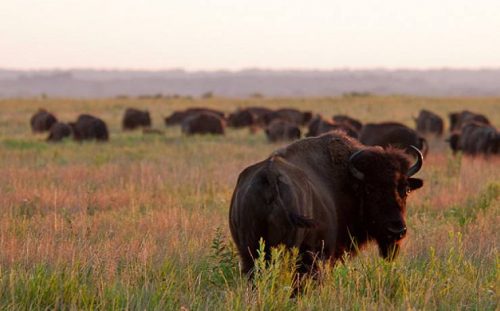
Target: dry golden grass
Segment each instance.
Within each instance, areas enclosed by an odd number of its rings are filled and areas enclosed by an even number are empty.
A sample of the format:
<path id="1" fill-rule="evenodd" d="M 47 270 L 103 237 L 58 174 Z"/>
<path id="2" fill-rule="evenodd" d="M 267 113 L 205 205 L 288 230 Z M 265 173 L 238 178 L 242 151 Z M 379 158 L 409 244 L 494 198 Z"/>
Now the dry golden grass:
<path id="1" fill-rule="evenodd" d="M 164 129 L 161 117 L 188 106 L 206 106 L 228 111 L 245 105 L 290 106 L 325 114 L 346 113 L 367 121 L 397 120 L 412 126 L 419 109 L 425 107 L 444 116 L 451 111 L 466 109 L 484 113 L 498 126 L 500 122 L 500 99 L 443 99 L 400 97 L 369 97 L 363 98 L 274 99 L 134 100 L 92 100 L 58 99 L 0 100 L 0 288 L 0 308 L 139 309 L 244 309 L 496 309 L 498 305 L 498 267 L 500 158 L 474 159 L 452 155 L 442 140 L 431 140 L 431 151 L 419 176 L 425 180 L 425 187 L 410 196 L 408 218 L 409 232 L 400 257 L 395 263 L 380 262 L 374 248 L 369 248 L 358 257 L 336 267 L 326 267 L 323 282 L 310 282 L 303 294 L 290 299 L 289 257 L 281 253 L 274 266 L 265 267 L 253 288 L 237 273 L 237 261 L 230 246 L 227 221 L 229 201 L 239 172 L 245 167 L 264 158 L 280 145 L 267 143 L 262 132 L 251 136 L 248 130 L 229 130 L 226 137 L 183 137 L 178 128 L 167 128 L 164 136 L 143 135 L 139 132 L 120 132 L 120 119 L 126 106 L 151 110 L 154 127 Z M 111 131 L 111 141 L 106 144 L 64 142 L 60 144 L 46 144 L 43 135 L 32 135 L 29 128 L 29 117 L 39 106 L 54 111 L 59 119 L 69 121 L 84 111 L 99 116 L 107 122 Z"/>

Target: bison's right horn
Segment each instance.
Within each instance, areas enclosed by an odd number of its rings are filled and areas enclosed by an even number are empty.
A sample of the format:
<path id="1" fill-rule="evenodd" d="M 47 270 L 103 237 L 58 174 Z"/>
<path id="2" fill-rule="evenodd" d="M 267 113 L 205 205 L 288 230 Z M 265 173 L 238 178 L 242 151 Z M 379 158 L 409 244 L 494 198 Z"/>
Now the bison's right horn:
<path id="1" fill-rule="evenodd" d="M 423 156 L 420 150 L 416 147 L 412 145 L 409 147 L 416 153 L 417 157 L 417 161 L 414 165 L 410 167 L 407 173 L 407 176 L 410 177 L 416 174 L 421 168 L 423 164 Z"/>
<path id="2" fill-rule="evenodd" d="M 360 150 L 351 155 L 349 159 L 349 169 L 353 176 L 358 179 L 360 180 L 364 180 L 365 176 L 364 173 L 363 173 L 354 166 L 353 161 L 355 158 L 359 157 L 359 155 L 365 150 L 361 149 L 363 150 Z"/>

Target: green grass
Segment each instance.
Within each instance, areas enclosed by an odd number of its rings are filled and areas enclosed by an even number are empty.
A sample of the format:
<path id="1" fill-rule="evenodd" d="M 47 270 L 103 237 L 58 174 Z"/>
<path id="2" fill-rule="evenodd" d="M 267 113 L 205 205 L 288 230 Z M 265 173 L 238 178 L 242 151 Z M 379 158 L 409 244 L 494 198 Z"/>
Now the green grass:
<path id="1" fill-rule="evenodd" d="M 454 158 L 443 140 L 431 140 L 431 150 L 419 175 L 425 182 L 424 187 L 410 195 L 407 219 L 409 234 L 396 261 L 389 263 L 379 258 L 375 247 L 370 246 L 359 255 L 333 267 L 324 262 L 317 277 L 302 279 L 299 292 L 295 293 L 297 254 L 283 249 L 273 250 L 270 264 L 258 258 L 255 279 L 250 282 L 239 272 L 237 255 L 229 234 L 227 219 L 230 198 L 239 172 L 247 166 L 265 158 L 283 144 L 268 144 L 262 131 L 252 136 L 248 130 L 228 130 L 226 137 L 206 136 L 184 137 L 178 128 L 164 128 L 161 117 L 186 106 L 207 106 L 229 111 L 244 105 L 290 106 L 331 115 L 335 113 L 348 113 L 365 121 L 399 120 L 413 127 L 412 118 L 423 106 L 445 117 L 448 112 L 466 108 L 486 114 L 495 125 L 500 125 L 500 98 L 420 98 L 391 96 L 302 99 L 254 99 L 242 100 L 215 98 L 200 100 L 119 100 L 33 99 L 0 101 L 0 270 L 0 309 L 46 309 L 224 310 L 497 310 L 499 306 L 499 278 L 500 258 L 498 254 L 500 198 L 500 158 L 474 159 L 459 155 Z M 109 143 L 76 143 L 70 140 L 57 144 L 45 143 L 45 135 L 33 135 L 29 128 L 29 117 L 40 106 L 55 112 L 60 119 L 69 121 L 85 111 L 100 116 L 109 124 L 111 139 Z M 155 127 L 165 130 L 165 135 L 144 135 L 140 132 L 122 132 L 120 128 L 121 113 L 128 106 L 150 109 Z"/>

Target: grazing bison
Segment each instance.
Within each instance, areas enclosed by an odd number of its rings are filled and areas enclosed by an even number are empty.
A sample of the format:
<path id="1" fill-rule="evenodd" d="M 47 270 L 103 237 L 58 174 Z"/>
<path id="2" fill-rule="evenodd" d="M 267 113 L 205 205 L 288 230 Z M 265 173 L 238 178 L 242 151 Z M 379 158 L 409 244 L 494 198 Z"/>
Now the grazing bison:
<path id="1" fill-rule="evenodd" d="M 473 156 L 480 155 L 495 155 L 500 154 L 500 133 L 493 126 L 478 122 L 469 122 L 461 126 L 460 131 L 453 132 L 448 141 L 452 150 L 455 153 L 461 150 L 464 154 Z"/>
<path id="2" fill-rule="evenodd" d="M 301 133 L 300 128 L 295 124 L 286 120 L 279 119 L 275 119 L 266 127 L 265 131 L 267 138 L 270 142 L 287 141 L 291 140 L 300 139 Z"/>
<path id="3" fill-rule="evenodd" d="M 212 109 L 206 108 L 188 108 L 188 109 L 181 111 L 177 111 L 173 112 L 170 116 L 165 118 L 165 122 L 166 126 L 170 126 L 175 125 L 182 124 L 185 119 L 200 113 L 209 113 L 217 115 L 221 118 L 224 118 L 225 114 L 223 112 Z"/>
<path id="4" fill-rule="evenodd" d="M 430 111 L 424 109 L 420 111 L 420 112 L 417 118 L 414 118 L 416 125 L 416 131 L 424 135 L 429 134 L 433 134 L 440 137 L 443 133 L 444 127 L 444 123 L 442 118 L 438 115 Z"/>
<path id="5" fill-rule="evenodd" d="M 302 112 L 296 109 L 287 108 L 283 108 L 275 111 L 272 111 L 262 116 L 261 120 L 265 125 L 269 125 L 273 120 L 278 119 L 286 120 L 297 125 L 305 125 L 311 120 L 312 116 L 312 112 L 306 111 L 308 112 Z"/>
<path id="6" fill-rule="evenodd" d="M 465 111 L 451 113 L 449 114 L 450 128 L 450 132 L 457 131 L 455 130 L 460 130 L 462 126 L 463 125 L 469 122 L 473 122 L 481 123 L 489 125 L 490 121 L 484 115 L 475 113 L 470 111 L 464 110 Z"/>
<path id="7" fill-rule="evenodd" d="M 416 131 L 400 123 L 394 122 L 385 122 L 376 124 L 371 123 L 364 126 L 359 136 L 359 141 L 365 145 L 386 147 L 391 146 L 406 149 L 413 145 L 419 149 L 426 155 L 428 151 L 428 145 L 426 139 L 418 135 Z"/>
<path id="8" fill-rule="evenodd" d="M 318 115 L 309 122 L 308 128 L 308 132 L 305 137 L 311 137 L 318 136 L 325 133 L 336 130 L 344 131 L 347 135 L 354 138 L 358 138 L 358 132 L 352 127 L 347 123 L 338 123 L 323 119 L 322 117 Z"/>
<path id="9" fill-rule="evenodd" d="M 225 132 L 225 122 L 219 115 L 207 112 L 202 112 L 190 116 L 183 121 L 181 126 L 182 132 L 188 135 L 199 134 L 214 134 L 223 135 Z"/>
<path id="10" fill-rule="evenodd" d="M 311 263 L 317 258 L 335 261 L 347 253 L 354 254 L 371 240 L 378 244 L 381 257 L 391 260 L 396 256 L 401 240 L 405 237 L 407 229 L 405 219 L 406 201 L 408 193 L 423 186 L 423 180 L 411 177 L 422 168 L 423 157 L 416 147 L 411 148 L 417 155 L 417 162 L 411 166 L 409 156 L 401 150 L 391 148 L 367 147 L 341 133 L 331 133 L 316 137 L 303 139 L 278 150 L 265 160 L 248 167 L 240 173 L 230 204 L 229 217 L 230 232 L 239 252 L 242 273 L 251 274 L 261 238 L 265 241 L 266 255 L 270 255 L 269 248 L 282 244 L 289 248 L 298 247 L 304 269 L 314 268 Z"/>
<path id="11" fill-rule="evenodd" d="M 68 124 L 60 122 L 56 122 L 51 126 L 47 140 L 48 141 L 53 142 L 57 142 L 61 141 L 65 138 L 71 136 L 72 131 L 70 126 Z"/>
<path id="12" fill-rule="evenodd" d="M 231 127 L 238 128 L 250 126 L 254 126 L 257 122 L 257 115 L 249 110 L 250 109 L 239 109 L 233 113 L 229 114 L 227 125 Z"/>
<path id="13" fill-rule="evenodd" d="M 346 115 L 334 115 L 332 119 L 337 123 L 346 123 L 356 130 L 357 132 L 361 131 L 363 125 L 360 121 L 350 117 Z"/>
<path id="14" fill-rule="evenodd" d="M 37 133 L 49 131 L 52 125 L 57 122 L 57 118 L 52 114 L 46 110 L 44 109 L 40 109 L 31 117 L 30 122 L 32 132 Z"/>
<path id="15" fill-rule="evenodd" d="M 109 135 L 106 123 L 99 118 L 87 114 L 83 114 L 78 117 L 76 122 L 68 123 L 71 127 L 73 134 L 74 140 L 78 141 L 89 140 L 106 141 L 109 139 Z"/>
<path id="16" fill-rule="evenodd" d="M 128 108 L 125 112 L 122 122 L 122 128 L 125 130 L 131 130 L 135 129 L 139 127 L 150 127 L 151 125 L 151 120 L 150 115 L 148 111 L 143 111 L 136 109 L 132 108 Z"/>

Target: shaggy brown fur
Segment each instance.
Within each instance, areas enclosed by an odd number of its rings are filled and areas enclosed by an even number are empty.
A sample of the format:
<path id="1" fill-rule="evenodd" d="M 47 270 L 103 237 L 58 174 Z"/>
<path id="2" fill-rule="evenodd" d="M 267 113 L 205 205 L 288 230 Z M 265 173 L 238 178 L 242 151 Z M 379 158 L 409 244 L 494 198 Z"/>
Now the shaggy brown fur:
<path id="1" fill-rule="evenodd" d="M 417 118 L 414 119 L 416 124 L 416 131 L 424 135 L 428 134 L 432 134 L 438 136 L 442 136 L 444 129 L 444 123 L 442 118 L 438 115 L 430 111 L 424 109 L 420 111 L 420 112 Z"/>
<path id="2" fill-rule="evenodd" d="M 33 133 L 39 133 L 49 131 L 52 125 L 57 122 L 57 118 L 51 113 L 44 109 L 40 109 L 31 117 L 30 121 L 30 125 Z"/>
<path id="3" fill-rule="evenodd" d="M 205 112 L 195 114 L 185 119 L 182 123 L 182 132 L 188 135 L 199 134 L 212 134 L 223 135 L 225 132 L 225 121 L 218 115 L 211 113 Z"/>
<path id="4" fill-rule="evenodd" d="M 217 110 L 206 108 L 188 108 L 188 109 L 181 111 L 177 111 L 173 112 L 170 116 L 164 119 L 166 126 L 178 125 L 182 123 L 185 119 L 200 113 L 211 113 L 216 115 L 220 117 L 220 118 L 224 118 L 225 114 L 222 112 Z"/>
<path id="5" fill-rule="evenodd" d="M 151 127 L 151 120 L 149 112 L 146 110 L 144 111 L 132 108 L 128 108 L 125 112 L 122 122 L 122 128 L 125 130 L 132 130 L 141 127 Z"/>
<path id="6" fill-rule="evenodd" d="M 300 139 L 301 133 L 300 128 L 295 124 L 287 120 L 279 119 L 275 119 L 269 124 L 265 130 L 266 136 L 270 142 L 287 141 L 293 140 Z"/>

